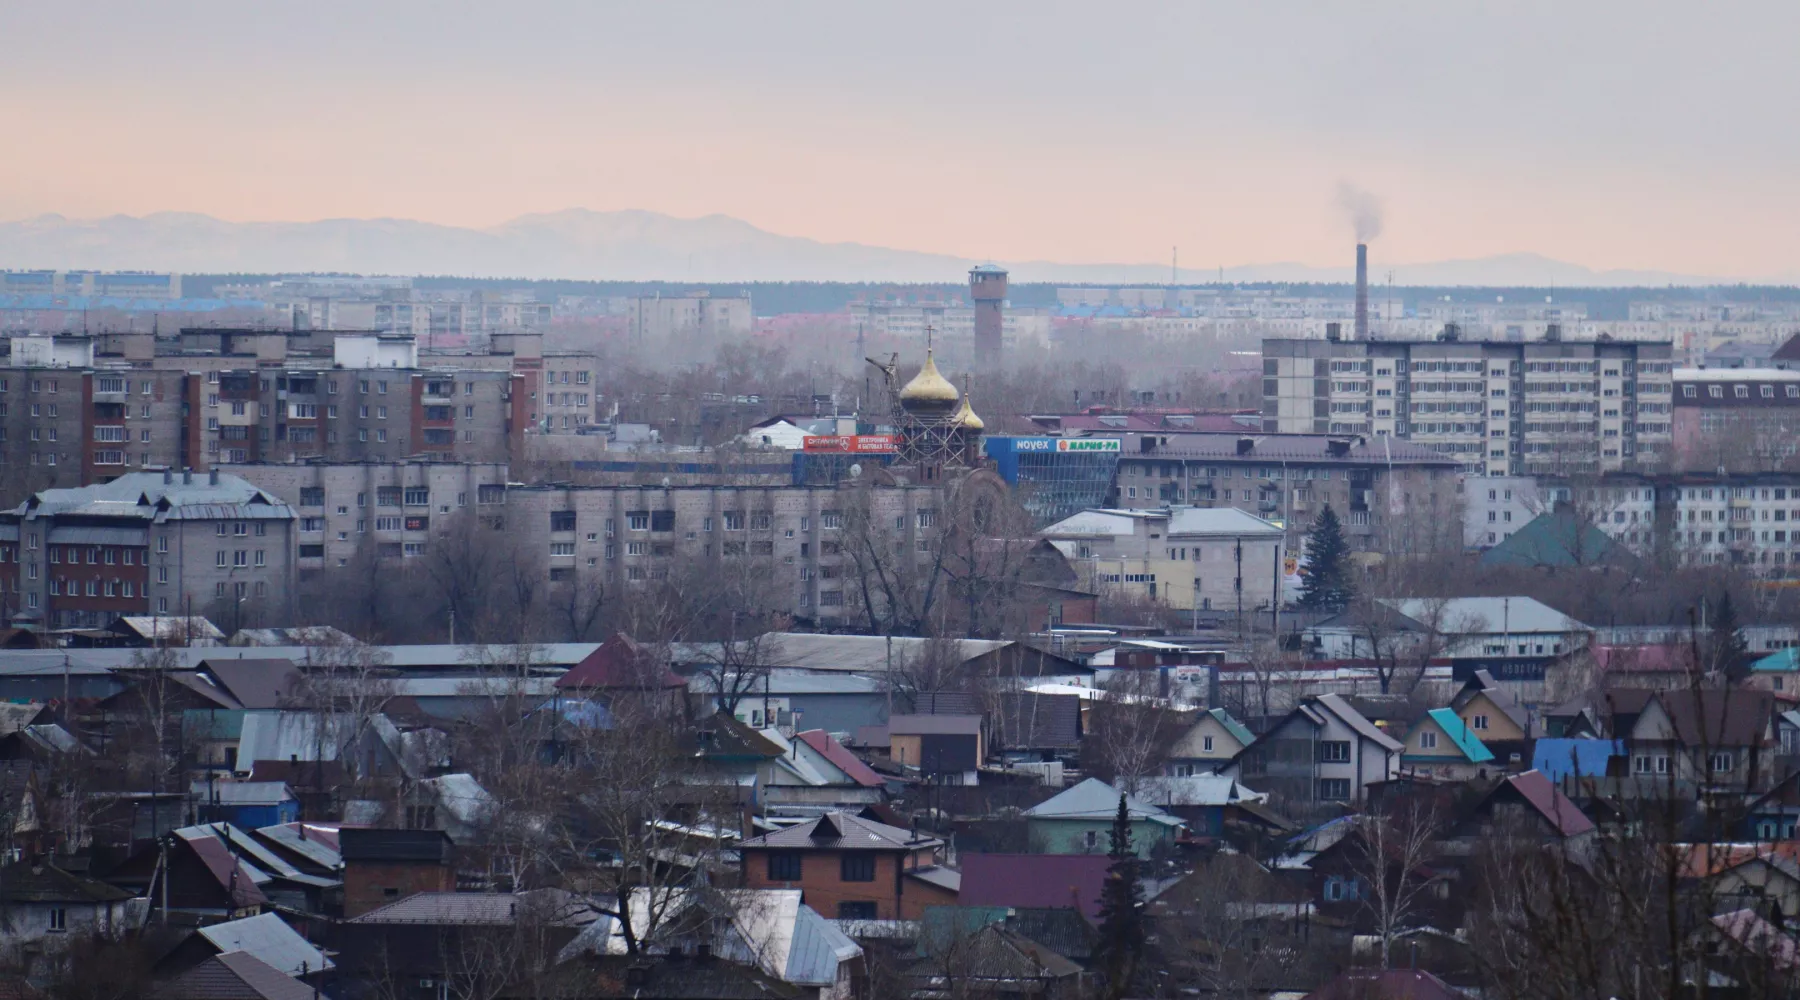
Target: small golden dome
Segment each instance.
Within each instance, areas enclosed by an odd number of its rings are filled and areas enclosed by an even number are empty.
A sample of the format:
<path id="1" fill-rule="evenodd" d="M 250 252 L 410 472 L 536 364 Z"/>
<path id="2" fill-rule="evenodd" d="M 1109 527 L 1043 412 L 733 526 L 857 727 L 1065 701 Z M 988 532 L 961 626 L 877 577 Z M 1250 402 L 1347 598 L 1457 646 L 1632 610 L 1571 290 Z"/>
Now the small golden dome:
<path id="1" fill-rule="evenodd" d="M 901 389 L 899 395 L 902 405 L 910 409 L 947 409 L 959 400 L 959 393 L 955 386 L 939 372 L 932 355 L 928 349 L 927 357 L 919 373 Z"/>
<path id="2" fill-rule="evenodd" d="M 979 431 L 984 430 L 985 422 L 974 412 L 970 403 L 970 398 L 965 384 L 964 394 L 960 406 L 953 418 L 954 422 L 960 427 L 968 430 Z"/>

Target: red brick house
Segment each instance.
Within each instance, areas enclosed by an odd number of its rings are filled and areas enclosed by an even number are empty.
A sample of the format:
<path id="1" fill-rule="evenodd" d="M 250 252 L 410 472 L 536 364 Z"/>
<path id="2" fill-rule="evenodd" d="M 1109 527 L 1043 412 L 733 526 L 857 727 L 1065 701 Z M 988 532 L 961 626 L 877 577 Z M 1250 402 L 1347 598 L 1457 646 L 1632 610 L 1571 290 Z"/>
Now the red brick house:
<path id="1" fill-rule="evenodd" d="M 830 919 L 918 920 L 928 905 L 956 905 L 961 875 L 940 865 L 943 840 L 843 813 L 833 812 L 801 824 L 741 842 L 743 885 L 755 889 L 801 889 L 804 903 Z"/>

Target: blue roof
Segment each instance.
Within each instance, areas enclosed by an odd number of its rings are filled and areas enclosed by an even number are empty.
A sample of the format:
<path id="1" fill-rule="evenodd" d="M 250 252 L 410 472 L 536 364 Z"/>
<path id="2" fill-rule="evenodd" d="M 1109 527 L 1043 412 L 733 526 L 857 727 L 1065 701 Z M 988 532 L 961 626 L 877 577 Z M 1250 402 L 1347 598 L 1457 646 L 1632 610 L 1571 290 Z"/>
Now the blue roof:
<path id="1" fill-rule="evenodd" d="M 1800 669 L 1800 648 L 1791 647 L 1770 654 L 1753 662 L 1750 668 L 1754 671 L 1792 672 Z"/>
<path id="2" fill-rule="evenodd" d="M 1470 763 L 1483 763 L 1494 759 L 1494 755 L 1468 727 L 1460 717 L 1450 708 L 1431 709 L 1427 714 L 1466 757 Z"/>
<path id="3" fill-rule="evenodd" d="M 1532 766 L 1554 782 L 1571 775 L 1582 777 L 1604 777 L 1607 771 L 1607 763 L 1610 758 L 1625 755 L 1623 741 L 1565 738 L 1543 738 L 1536 741 Z"/>

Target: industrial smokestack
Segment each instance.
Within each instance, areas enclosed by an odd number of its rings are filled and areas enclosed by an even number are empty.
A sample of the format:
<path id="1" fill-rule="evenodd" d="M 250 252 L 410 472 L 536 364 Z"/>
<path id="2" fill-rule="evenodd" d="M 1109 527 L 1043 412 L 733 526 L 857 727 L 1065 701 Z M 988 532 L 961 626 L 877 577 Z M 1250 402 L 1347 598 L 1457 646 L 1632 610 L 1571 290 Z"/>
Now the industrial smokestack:
<path id="1" fill-rule="evenodd" d="M 1367 243 L 1358 243 L 1356 247 L 1356 277 L 1354 317 L 1354 340 L 1365 341 L 1369 340 L 1368 308 Z"/>

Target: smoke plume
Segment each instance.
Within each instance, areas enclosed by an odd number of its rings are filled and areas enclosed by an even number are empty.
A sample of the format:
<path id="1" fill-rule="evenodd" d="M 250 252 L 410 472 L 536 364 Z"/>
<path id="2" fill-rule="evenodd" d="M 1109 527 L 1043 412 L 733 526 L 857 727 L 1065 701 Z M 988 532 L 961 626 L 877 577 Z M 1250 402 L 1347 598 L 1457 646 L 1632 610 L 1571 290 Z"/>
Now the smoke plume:
<path id="1" fill-rule="evenodd" d="M 1383 228 L 1383 203 L 1379 197 L 1347 181 L 1340 180 L 1337 192 L 1337 204 L 1352 224 L 1357 242 L 1366 244 L 1379 236 Z"/>

